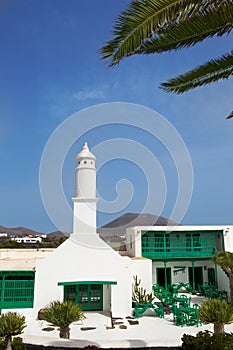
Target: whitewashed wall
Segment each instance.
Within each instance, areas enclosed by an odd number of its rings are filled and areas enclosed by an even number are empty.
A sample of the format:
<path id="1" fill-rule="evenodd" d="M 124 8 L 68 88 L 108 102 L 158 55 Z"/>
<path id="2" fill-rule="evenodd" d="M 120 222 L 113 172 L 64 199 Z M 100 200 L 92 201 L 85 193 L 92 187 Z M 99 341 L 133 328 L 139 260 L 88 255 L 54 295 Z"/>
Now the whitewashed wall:
<path id="1" fill-rule="evenodd" d="M 57 286 L 58 282 L 93 281 L 116 281 L 117 285 L 111 285 L 111 294 L 106 301 L 105 308 L 110 299 L 113 315 L 130 314 L 131 308 L 131 266 L 129 257 L 122 257 L 111 248 L 96 235 L 90 235 L 90 237 L 80 235 L 79 241 L 68 239 L 43 261 L 39 261 L 36 268 L 35 291 L 35 297 L 34 308 L 38 310 L 46 305 L 52 300 L 58 299 L 63 301 L 63 286 Z"/>
<path id="2" fill-rule="evenodd" d="M 132 271 L 132 286 L 133 284 L 133 276 L 137 276 L 141 281 L 140 287 L 142 287 L 146 289 L 147 293 L 150 293 L 152 290 L 152 261 L 149 259 L 144 258 L 140 259 L 138 259 L 134 258 L 136 259 L 131 259 Z"/>
<path id="3" fill-rule="evenodd" d="M 224 241 L 225 251 L 233 252 L 233 226 L 229 226 L 224 229 Z"/>

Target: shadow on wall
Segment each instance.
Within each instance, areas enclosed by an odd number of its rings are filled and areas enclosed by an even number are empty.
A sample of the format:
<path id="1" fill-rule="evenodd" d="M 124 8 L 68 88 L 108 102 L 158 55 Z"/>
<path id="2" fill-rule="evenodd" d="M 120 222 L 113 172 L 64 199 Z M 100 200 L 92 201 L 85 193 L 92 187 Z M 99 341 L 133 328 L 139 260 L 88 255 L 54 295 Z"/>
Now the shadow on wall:
<path id="1" fill-rule="evenodd" d="M 74 340 L 70 339 L 69 341 L 68 339 L 67 347 L 62 347 L 61 345 L 61 341 L 54 341 L 50 343 L 53 345 L 49 346 L 40 345 L 32 344 L 26 344 L 26 349 L 29 350 L 66 350 L 70 349 L 75 350 L 96 350 L 101 349 L 99 344 L 89 341 L 83 340 Z M 77 344 L 78 342 L 78 346 L 77 348 Z M 88 342 L 88 346 L 87 344 Z"/>
<path id="2" fill-rule="evenodd" d="M 35 345 L 31 344 L 26 344 L 26 349 L 29 350 L 65 350 L 69 349 L 76 350 L 95 350 L 102 349 L 99 344 L 91 342 L 88 341 L 89 346 L 88 344 L 87 346 L 87 341 L 78 340 L 69 340 L 69 344 L 68 347 L 64 347 L 58 346 L 62 343 L 54 341 L 52 346 Z M 149 347 L 145 346 L 148 344 L 142 340 L 138 340 L 134 339 L 136 340 L 128 340 L 129 343 L 128 348 L 131 350 L 166 350 L 181 350 L 181 347 Z M 104 348 L 104 350 L 125 350 L 125 348 Z M 79 346 L 78 348 L 77 346 L 77 341 Z"/>

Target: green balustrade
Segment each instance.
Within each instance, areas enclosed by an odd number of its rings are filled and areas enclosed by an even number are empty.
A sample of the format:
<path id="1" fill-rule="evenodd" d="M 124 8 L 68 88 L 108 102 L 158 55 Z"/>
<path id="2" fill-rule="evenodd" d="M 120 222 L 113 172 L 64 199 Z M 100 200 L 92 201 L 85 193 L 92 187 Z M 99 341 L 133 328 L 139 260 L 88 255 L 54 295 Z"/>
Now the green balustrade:
<path id="1" fill-rule="evenodd" d="M 215 240 L 216 234 L 223 234 L 220 230 L 208 233 L 204 232 L 188 232 L 170 233 L 151 231 L 142 231 L 142 256 L 152 259 L 156 260 L 167 259 L 171 259 L 175 260 L 179 259 L 196 258 L 210 258 L 217 251 L 216 244 Z"/>

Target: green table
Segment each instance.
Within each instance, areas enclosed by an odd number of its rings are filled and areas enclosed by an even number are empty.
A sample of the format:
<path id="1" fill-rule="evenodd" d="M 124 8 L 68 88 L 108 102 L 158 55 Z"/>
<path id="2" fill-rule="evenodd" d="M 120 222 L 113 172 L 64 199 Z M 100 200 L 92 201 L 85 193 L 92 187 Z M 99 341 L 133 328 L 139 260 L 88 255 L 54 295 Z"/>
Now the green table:
<path id="1" fill-rule="evenodd" d="M 204 296 L 209 297 L 211 297 L 212 294 L 217 294 L 218 292 L 218 290 L 216 286 L 208 285 L 202 285 L 201 288 L 203 291 Z"/>
<path id="2" fill-rule="evenodd" d="M 175 302 L 179 302 L 179 304 L 180 304 L 187 307 L 190 305 L 191 298 L 186 296 L 181 297 L 183 296 L 178 297 L 180 296 L 175 296 L 173 297 L 174 301 Z"/>

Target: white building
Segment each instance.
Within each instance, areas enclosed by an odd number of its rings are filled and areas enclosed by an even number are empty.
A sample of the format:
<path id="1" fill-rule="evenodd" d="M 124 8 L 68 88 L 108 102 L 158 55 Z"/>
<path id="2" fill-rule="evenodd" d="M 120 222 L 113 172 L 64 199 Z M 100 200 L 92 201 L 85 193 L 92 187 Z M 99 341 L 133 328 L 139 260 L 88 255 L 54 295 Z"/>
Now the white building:
<path id="1" fill-rule="evenodd" d="M 137 227 L 131 227 L 126 230 L 126 237 L 127 255 L 131 257 L 138 257 L 142 256 L 151 260 L 152 278 L 152 284 L 158 284 L 166 288 L 170 285 L 181 282 L 186 284 L 188 281 L 194 290 L 198 290 L 200 285 L 206 284 L 215 285 L 220 289 L 229 290 L 229 280 L 226 274 L 220 267 L 215 265 L 211 260 L 212 255 L 218 251 L 224 250 L 233 252 L 233 226 L 178 226 L 174 227 L 170 226 L 139 226 Z"/>
<path id="2" fill-rule="evenodd" d="M 131 291 L 132 277 L 131 260 L 127 257 L 122 257 L 100 238 L 96 232 L 96 205 L 98 200 L 96 197 L 96 178 L 95 157 L 89 150 L 86 143 L 82 150 L 77 156 L 76 178 L 73 217 L 73 232 L 70 237 L 51 254 L 43 260 L 38 261 L 36 267 L 34 301 L 34 308 L 37 310 L 43 307 L 52 300 L 57 299 L 71 300 L 78 303 L 84 310 L 111 310 L 113 315 L 123 315 L 131 313 Z"/>
<path id="3" fill-rule="evenodd" d="M 8 234 L 6 233 L 0 233 L 0 238 L 8 237 Z"/>
<path id="4" fill-rule="evenodd" d="M 153 226 L 140 226 L 128 228 L 126 234 L 127 256 L 121 256 L 102 240 L 96 232 L 96 207 L 98 200 L 96 196 L 96 178 L 95 157 L 89 150 L 86 143 L 76 158 L 77 164 L 75 171 L 75 190 L 73 216 L 73 232 L 68 239 L 55 250 L 27 250 L 20 252 L 16 250 L 0 250 L 0 309 L 34 308 L 35 314 L 52 300 L 70 300 L 80 305 L 83 310 L 111 311 L 113 316 L 126 316 L 131 314 L 133 276 L 137 275 L 141 280 L 142 287 L 146 289 L 148 293 L 152 291 L 152 284 L 157 283 L 165 287 L 171 284 L 179 282 L 188 282 L 196 289 L 205 282 L 217 285 L 219 289 L 229 289 L 229 280 L 223 270 L 213 264 L 211 258 L 214 252 L 221 250 L 233 251 L 233 226 L 179 226 L 175 227 Z"/>
<path id="5" fill-rule="evenodd" d="M 40 237 L 32 237 L 24 236 L 22 237 L 14 237 L 10 239 L 13 241 L 15 241 L 19 243 L 27 243 L 31 244 L 40 243 L 42 242 L 42 238 Z"/>

